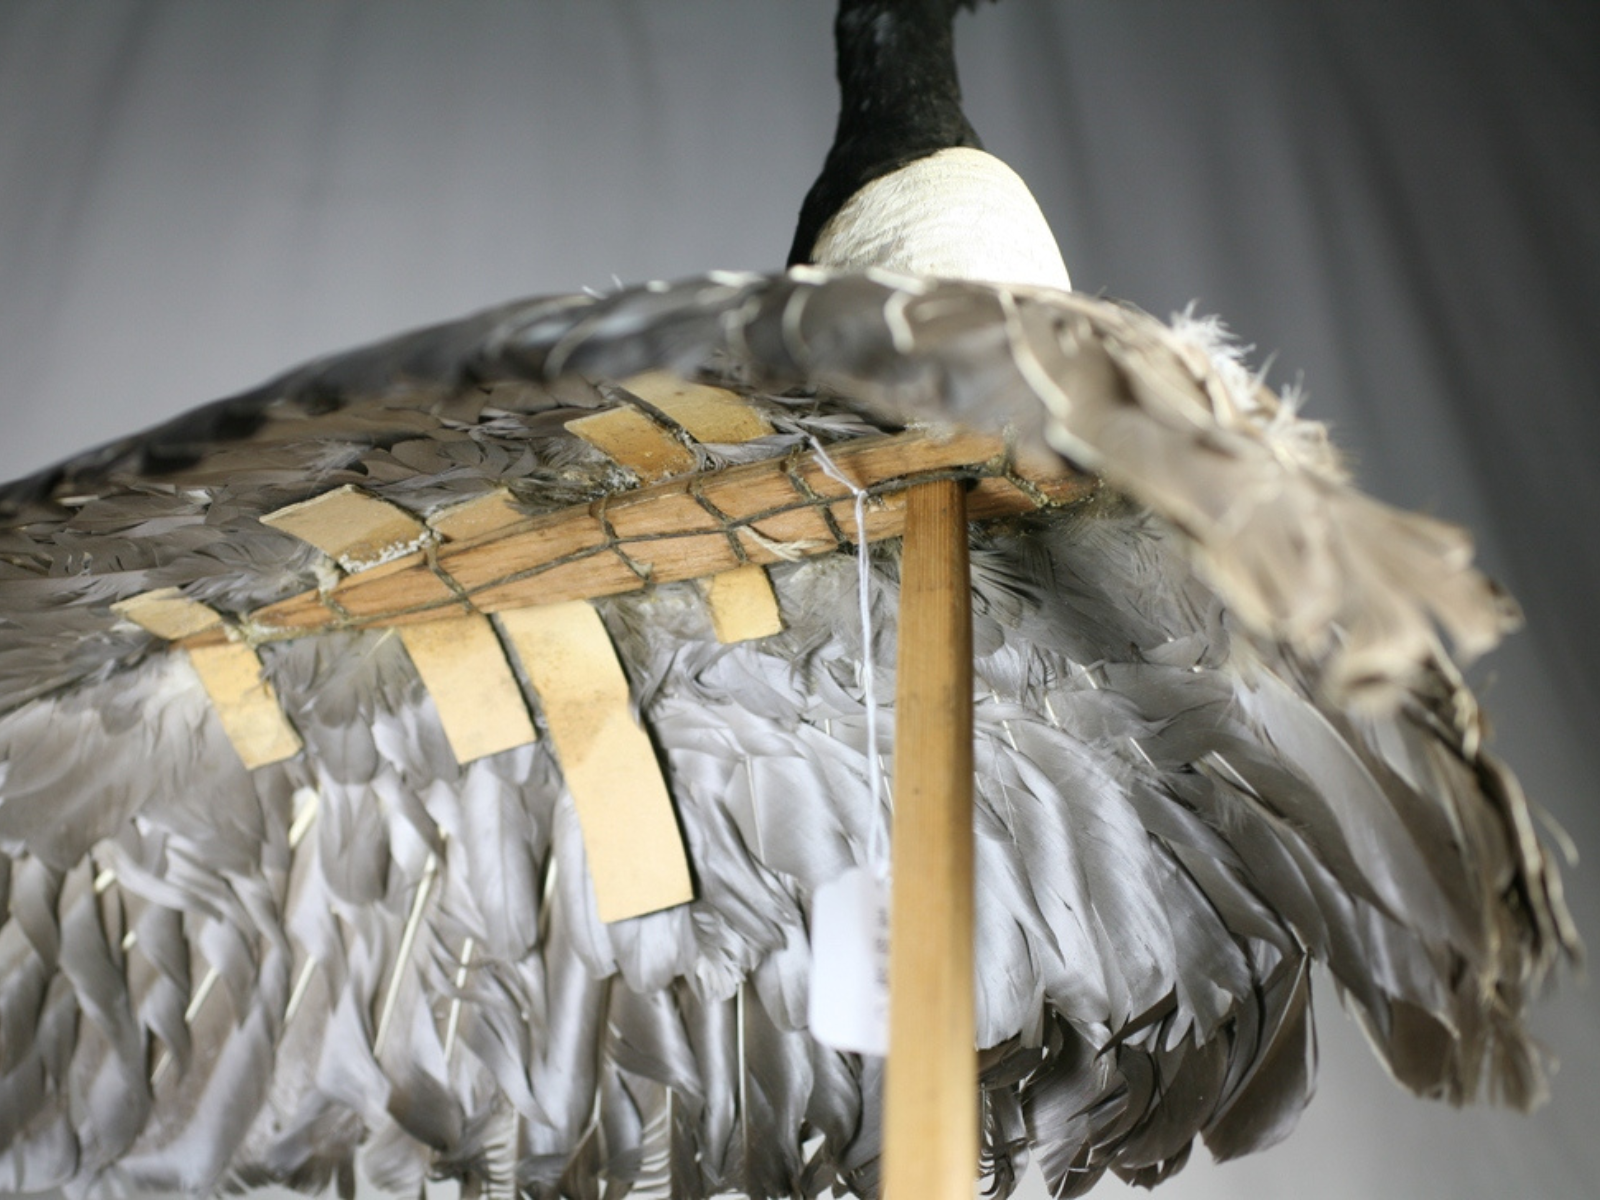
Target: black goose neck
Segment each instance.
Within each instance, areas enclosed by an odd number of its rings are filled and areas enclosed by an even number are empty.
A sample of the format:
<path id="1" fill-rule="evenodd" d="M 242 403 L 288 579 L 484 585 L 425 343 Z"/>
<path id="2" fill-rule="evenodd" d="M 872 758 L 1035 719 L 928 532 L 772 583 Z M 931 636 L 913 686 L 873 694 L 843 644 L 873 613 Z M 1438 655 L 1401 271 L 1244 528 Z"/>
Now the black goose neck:
<path id="1" fill-rule="evenodd" d="M 790 265 L 808 262 L 823 226 L 855 193 L 872 180 L 940 150 L 960 146 L 981 148 L 980 140 L 963 113 L 955 61 L 952 19 L 959 0 L 842 0 L 834 26 L 841 105 L 834 141 L 821 173 L 805 199 L 789 258 Z"/>

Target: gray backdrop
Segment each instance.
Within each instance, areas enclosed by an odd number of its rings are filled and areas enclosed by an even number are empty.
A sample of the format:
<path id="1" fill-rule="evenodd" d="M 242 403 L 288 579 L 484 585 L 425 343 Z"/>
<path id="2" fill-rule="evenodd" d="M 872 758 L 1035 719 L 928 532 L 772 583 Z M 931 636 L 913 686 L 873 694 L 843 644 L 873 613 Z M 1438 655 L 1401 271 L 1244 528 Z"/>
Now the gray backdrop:
<path id="1" fill-rule="evenodd" d="M 519 295 L 781 263 L 799 201 L 822 159 L 833 123 L 829 5 L 822 0 L 444 3 L 0 0 L 0 476 L 7 477 L 259 380 L 304 358 Z M 1162 315 L 1190 303 L 1224 315 L 1281 382 L 1305 381 L 1312 413 L 1332 422 L 1372 491 L 1473 526 L 1488 567 L 1525 602 L 1529 628 L 1479 670 L 1503 751 L 1579 845 L 1600 853 L 1600 809 L 1593 786 L 1599 707 L 1600 368 L 1600 3 L 1460 0 L 1450 2 L 1011 0 L 960 24 L 961 61 L 974 124 L 1033 185 L 1061 239 L 1077 286 L 1126 298 Z M 1324 987 L 1321 1092 L 1296 1135 L 1274 1152 L 1218 1168 L 1199 1161 L 1163 1190 L 1166 1197 L 1579 1197 L 1600 1195 L 1600 1003 L 1571 978 L 1537 1023 L 1563 1064 L 1552 1105 L 1533 1118 L 1425 1105 L 1394 1089 Z M 1600 884 L 1585 864 L 1567 874 L 1579 926 L 1600 939 Z"/>

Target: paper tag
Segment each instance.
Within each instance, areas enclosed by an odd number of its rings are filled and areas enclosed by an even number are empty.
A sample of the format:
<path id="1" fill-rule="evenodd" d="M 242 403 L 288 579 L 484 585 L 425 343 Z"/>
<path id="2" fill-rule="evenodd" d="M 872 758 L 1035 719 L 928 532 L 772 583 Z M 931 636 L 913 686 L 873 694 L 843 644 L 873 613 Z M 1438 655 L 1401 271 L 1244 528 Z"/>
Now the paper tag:
<path id="1" fill-rule="evenodd" d="M 809 1000 L 809 1021 L 811 1036 L 832 1048 L 880 1056 L 887 1055 L 889 1026 L 889 880 L 870 867 L 853 867 L 817 889 L 813 897 L 811 939 L 812 960 Z"/>

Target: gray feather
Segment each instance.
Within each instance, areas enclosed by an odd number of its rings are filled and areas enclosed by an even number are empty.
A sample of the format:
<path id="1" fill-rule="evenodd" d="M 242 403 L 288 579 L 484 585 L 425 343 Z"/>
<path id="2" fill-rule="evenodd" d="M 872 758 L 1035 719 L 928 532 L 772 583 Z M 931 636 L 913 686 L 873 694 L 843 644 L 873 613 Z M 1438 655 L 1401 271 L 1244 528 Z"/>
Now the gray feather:
<path id="1" fill-rule="evenodd" d="M 169 585 L 233 618 L 318 584 L 319 556 L 258 519 L 281 505 L 354 483 L 420 516 L 501 485 L 531 514 L 598 499 L 632 480 L 563 426 L 618 396 L 618 381 L 644 369 L 671 368 L 748 396 L 779 432 L 756 443 L 699 450 L 704 468 L 923 421 L 1001 429 L 1100 473 L 1108 484 L 1091 502 L 974 533 L 978 1001 L 985 1172 L 1004 1195 L 1033 1160 L 1059 1195 L 1077 1195 L 1108 1171 L 1148 1184 L 1180 1168 L 1197 1136 L 1227 1158 L 1281 1139 L 1309 1097 L 1314 1063 L 1307 964 L 1323 961 L 1400 1083 L 1459 1103 L 1486 1094 L 1525 1107 L 1543 1094 L 1543 1060 L 1521 1024 L 1525 1001 L 1578 943 L 1516 779 L 1483 748 L 1482 719 L 1441 644 L 1475 655 L 1510 625 L 1511 609 L 1470 566 L 1460 532 L 1382 507 L 1351 489 L 1321 429 L 1259 386 L 1205 327 L 1168 328 L 1119 306 L 1067 294 L 802 271 L 525 302 L 328 360 L 1 490 L 0 497 L 0 1188 L 347 1186 L 357 1169 L 396 1189 L 452 1174 L 488 1195 L 717 1194 L 785 1196 L 876 1190 L 882 1064 L 821 1048 L 805 1032 L 811 896 L 870 852 L 871 777 L 891 754 L 897 551 L 873 549 L 871 639 L 856 626 L 854 562 L 835 555 L 772 568 L 786 631 L 757 643 L 718 644 L 692 585 L 660 586 L 598 603 L 667 776 L 697 882 L 693 904 L 608 926 L 598 919 L 575 808 L 547 742 L 457 765 L 431 700 L 394 635 L 337 633 L 261 647 L 265 671 L 306 748 L 294 760 L 246 772 L 185 660 L 112 614 L 113 601 Z M 860 667 L 870 655 L 886 732 L 868 745 Z"/>

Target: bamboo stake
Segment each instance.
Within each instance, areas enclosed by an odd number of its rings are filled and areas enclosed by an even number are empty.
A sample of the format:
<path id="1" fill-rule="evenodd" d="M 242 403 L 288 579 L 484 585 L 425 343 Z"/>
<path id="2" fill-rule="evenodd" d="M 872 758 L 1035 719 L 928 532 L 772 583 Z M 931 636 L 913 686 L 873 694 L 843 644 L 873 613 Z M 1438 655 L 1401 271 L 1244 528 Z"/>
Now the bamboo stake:
<path id="1" fill-rule="evenodd" d="M 957 481 L 939 481 L 915 486 L 907 494 L 898 639 L 890 967 L 890 1045 L 886 1079 L 883 1194 L 891 1200 L 971 1200 L 978 1164 L 973 949 L 972 781 L 973 769 L 971 620 L 965 494 Z"/>

